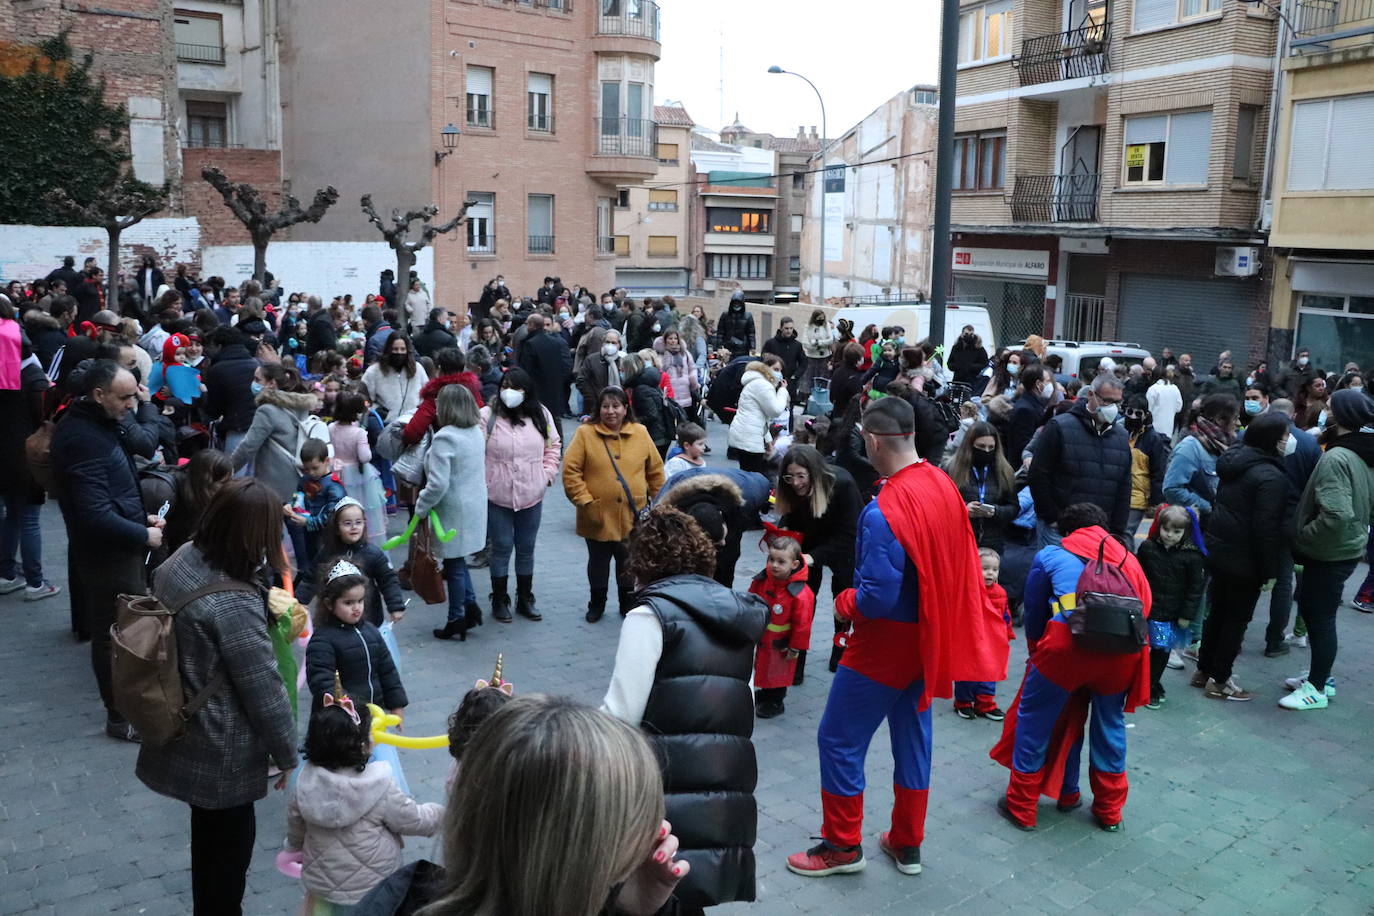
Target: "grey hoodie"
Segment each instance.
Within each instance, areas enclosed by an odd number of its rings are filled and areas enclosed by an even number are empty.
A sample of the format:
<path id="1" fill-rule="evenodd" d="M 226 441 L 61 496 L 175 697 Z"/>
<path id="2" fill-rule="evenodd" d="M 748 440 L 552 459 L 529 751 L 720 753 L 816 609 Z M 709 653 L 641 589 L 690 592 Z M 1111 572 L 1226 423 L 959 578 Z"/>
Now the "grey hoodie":
<path id="1" fill-rule="evenodd" d="M 351 769 L 333 771 L 307 763 L 301 771 L 288 804 L 287 850 L 303 850 L 302 882 L 309 893 L 337 904 L 353 905 L 402 864 L 402 835 L 433 836 L 443 819 L 444 806 L 437 803 L 419 804 L 399 790 L 387 762 L 373 761 L 361 772 Z"/>

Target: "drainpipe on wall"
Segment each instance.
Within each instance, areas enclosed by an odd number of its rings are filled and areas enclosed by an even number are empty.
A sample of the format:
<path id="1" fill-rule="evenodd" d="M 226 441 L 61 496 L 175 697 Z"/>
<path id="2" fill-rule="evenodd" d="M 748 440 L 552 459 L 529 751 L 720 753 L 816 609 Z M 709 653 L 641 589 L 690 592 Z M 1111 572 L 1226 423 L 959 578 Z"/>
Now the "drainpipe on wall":
<path id="1" fill-rule="evenodd" d="M 1290 7 L 1295 5 L 1295 0 L 1281 0 L 1277 24 L 1278 30 L 1275 53 L 1275 64 L 1271 90 L 1268 125 L 1268 136 L 1266 144 L 1262 180 L 1261 207 L 1256 226 L 1262 231 L 1267 231 L 1264 218 L 1266 204 L 1272 209 L 1273 189 L 1274 147 L 1277 141 L 1283 79 L 1283 62 L 1287 55 L 1288 42 L 1292 37 L 1288 15 Z"/>

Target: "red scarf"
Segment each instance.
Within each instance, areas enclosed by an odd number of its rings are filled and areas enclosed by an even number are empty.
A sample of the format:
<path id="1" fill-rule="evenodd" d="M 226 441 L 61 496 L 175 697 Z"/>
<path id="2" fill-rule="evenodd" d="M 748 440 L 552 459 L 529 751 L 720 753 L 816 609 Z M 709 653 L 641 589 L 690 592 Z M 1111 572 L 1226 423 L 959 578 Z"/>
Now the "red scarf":
<path id="1" fill-rule="evenodd" d="M 951 698 L 954 681 L 1001 681 L 1007 676 L 1009 649 L 1005 623 L 988 598 L 978 552 L 964 501 L 949 476 L 922 460 L 898 472 L 886 482 L 877 496 L 878 508 L 917 570 L 919 591 L 918 646 L 925 684 L 919 708 L 927 709 L 933 697 Z"/>

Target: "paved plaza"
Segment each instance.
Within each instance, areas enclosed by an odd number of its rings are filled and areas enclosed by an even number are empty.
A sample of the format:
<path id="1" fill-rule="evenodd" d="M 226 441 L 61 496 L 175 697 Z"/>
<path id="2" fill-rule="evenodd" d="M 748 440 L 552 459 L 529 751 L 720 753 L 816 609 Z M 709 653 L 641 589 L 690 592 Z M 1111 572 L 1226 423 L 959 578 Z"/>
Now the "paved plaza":
<path id="1" fill-rule="evenodd" d="M 1325 712 L 1293 713 L 1276 708 L 1282 678 L 1303 670 L 1305 649 L 1276 660 L 1261 657 L 1262 623 L 1252 624 L 1235 676 L 1258 695 L 1254 703 L 1213 702 L 1187 686 L 1187 671 L 1166 673 L 1167 707 L 1129 716 L 1131 790 L 1123 833 L 1099 832 L 1085 809 L 1065 816 L 1042 804 L 1039 831 L 1024 835 L 999 818 L 993 807 L 1007 774 L 987 756 L 1001 725 L 960 719 L 940 700 L 934 716 L 935 746 L 923 874 L 903 877 L 877 849 L 891 803 L 891 758 L 881 730 L 869 755 L 865 848 L 870 864 L 862 874 L 809 880 L 785 871 L 784 856 L 810 845 L 821 824 L 815 734 L 831 677 L 822 664 L 810 664 L 806 684 L 789 692 L 785 716 L 756 724 L 759 770 L 758 903 L 723 907 L 721 913 L 1047 913 L 1366 914 L 1374 912 L 1374 617 L 1342 608 L 1337 700 Z M 0 914 L 190 913 L 189 816 L 186 806 L 151 793 L 134 778 L 135 747 L 106 738 L 87 648 L 70 638 L 66 597 L 26 605 L 20 593 L 0 598 L 6 637 L 0 641 L 0 700 L 5 738 L 0 745 Z M 605 693 L 620 620 L 613 612 L 596 625 L 585 624 L 585 548 L 572 532 L 572 509 L 557 487 L 546 502 L 535 585 L 544 622 L 487 623 L 462 644 L 438 642 L 429 635 L 444 611 L 415 605 L 398 629 L 405 683 L 411 699 L 405 730 L 414 736 L 439 733 L 458 698 L 480 677 L 489 676 L 498 651 L 517 693 L 559 692 L 596 705 Z M 285 832 L 284 795 L 273 792 L 257 806 L 258 842 L 243 910 L 251 915 L 297 912 L 302 891 L 272 866 Z M 410 786 L 421 801 L 440 800 L 449 757 L 441 751 L 401 751 Z M 45 570 L 64 587 L 65 542 L 56 505 L 44 508 Z M 1010 703 L 1026 652 L 1020 639 L 1012 648 L 1013 678 L 998 689 L 1003 703 Z M 763 561 L 747 540 L 737 579 L 742 586 Z M 409 839 L 407 856 L 440 858 L 437 840 Z M 824 597 L 813 644 L 824 658 L 829 628 Z M 724 463 L 723 428 L 713 425 L 714 463 Z M 485 608 L 488 574 L 479 570 L 474 576 Z M 1361 565 L 1346 597 L 1366 572 Z"/>

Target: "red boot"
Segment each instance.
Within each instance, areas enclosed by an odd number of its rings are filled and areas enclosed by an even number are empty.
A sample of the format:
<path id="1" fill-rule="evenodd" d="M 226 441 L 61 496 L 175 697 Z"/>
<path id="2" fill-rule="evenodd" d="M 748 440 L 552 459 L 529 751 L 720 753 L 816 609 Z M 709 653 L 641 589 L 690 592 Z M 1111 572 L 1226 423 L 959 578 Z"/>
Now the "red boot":
<path id="1" fill-rule="evenodd" d="M 1022 773 L 1012 768 L 1010 772 L 1010 778 L 1005 798 L 999 801 L 999 810 L 1020 829 L 1031 830 L 1035 828 L 1037 820 L 1037 806 L 1040 793 L 1040 773 Z"/>
<path id="2" fill-rule="evenodd" d="M 1126 773 L 1103 773 L 1089 767 L 1089 776 L 1093 794 L 1092 811 L 1098 823 L 1104 830 L 1115 831 L 1119 829 L 1122 822 L 1122 814 L 1128 793 L 1129 785 Z"/>

